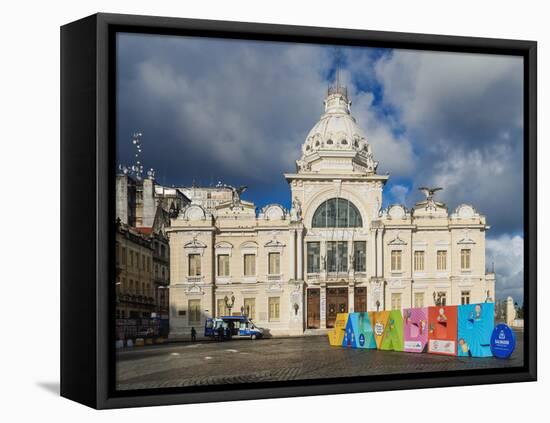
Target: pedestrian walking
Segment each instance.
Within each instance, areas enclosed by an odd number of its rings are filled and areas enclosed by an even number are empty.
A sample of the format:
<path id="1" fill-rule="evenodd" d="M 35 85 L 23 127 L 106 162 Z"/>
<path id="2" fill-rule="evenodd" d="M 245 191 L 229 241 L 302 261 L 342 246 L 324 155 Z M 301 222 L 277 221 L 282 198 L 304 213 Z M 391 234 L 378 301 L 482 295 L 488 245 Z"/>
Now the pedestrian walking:
<path id="1" fill-rule="evenodd" d="M 191 330 L 191 339 L 194 343 L 196 340 L 196 331 L 194 327 L 192 327 Z"/>

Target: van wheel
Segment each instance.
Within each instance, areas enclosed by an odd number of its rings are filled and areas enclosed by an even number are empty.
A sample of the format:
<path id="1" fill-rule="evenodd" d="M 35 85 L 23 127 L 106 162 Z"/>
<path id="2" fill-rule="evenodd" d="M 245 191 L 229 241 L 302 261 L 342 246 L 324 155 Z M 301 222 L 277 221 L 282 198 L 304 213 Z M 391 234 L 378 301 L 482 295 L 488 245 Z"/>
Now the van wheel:
<path id="1" fill-rule="evenodd" d="M 251 335 L 251 339 L 254 340 L 257 338 L 256 334 L 252 334 L 254 335 Z"/>

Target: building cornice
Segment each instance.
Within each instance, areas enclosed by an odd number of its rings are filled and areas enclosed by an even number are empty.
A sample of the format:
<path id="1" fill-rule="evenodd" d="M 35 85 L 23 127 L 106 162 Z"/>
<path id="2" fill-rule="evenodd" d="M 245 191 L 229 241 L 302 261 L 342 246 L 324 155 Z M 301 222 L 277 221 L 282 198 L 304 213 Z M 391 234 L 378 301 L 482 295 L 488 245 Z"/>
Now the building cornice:
<path id="1" fill-rule="evenodd" d="M 336 179 L 348 181 L 366 182 L 373 181 L 371 182 L 379 181 L 385 184 L 389 178 L 389 175 L 367 175 L 363 174 L 329 173 L 303 173 L 285 173 L 284 176 L 287 181 L 298 180 L 324 180 L 331 181 Z"/>

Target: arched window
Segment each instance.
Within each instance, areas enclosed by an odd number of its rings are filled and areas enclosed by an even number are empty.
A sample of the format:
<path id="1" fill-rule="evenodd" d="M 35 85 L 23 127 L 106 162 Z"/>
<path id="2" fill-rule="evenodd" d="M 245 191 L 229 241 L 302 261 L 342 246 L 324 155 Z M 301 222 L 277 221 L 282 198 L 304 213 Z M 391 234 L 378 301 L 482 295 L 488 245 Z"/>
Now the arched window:
<path id="1" fill-rule="evenodd" d="M 339 198 L 333 198 L 326 201 L 319 206 L 315 212 L 312 223 L 312 227 L 316 228 L 333 227 L 339 228 L 358 227 L 362 227 L 363 225 L 361 216 L 357 208 L 352 203 L 345 199 Z"/>

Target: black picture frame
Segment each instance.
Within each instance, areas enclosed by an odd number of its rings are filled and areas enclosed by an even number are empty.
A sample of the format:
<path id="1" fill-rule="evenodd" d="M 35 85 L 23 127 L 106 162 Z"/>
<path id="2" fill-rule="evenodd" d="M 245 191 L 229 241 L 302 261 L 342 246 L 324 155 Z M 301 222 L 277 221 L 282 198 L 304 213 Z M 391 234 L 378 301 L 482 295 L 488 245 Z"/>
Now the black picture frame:
<path id="1" fill-rule="evenodd" d="M 525 41 L 295 26 L 110 14 L 96 14 L 61 27 L 61 395 L 97 409 L 312 395 L 534 381 L 537 376 L 537 269 L 536 265 L 537 227 L 536 169 L 537 129 L 537 44 L 533 41 Z M 174 388 L 118 392 L 113 389 L 114 371 L 114 330 L 112 325 L 114 284 L 109 283 L 114 267 L 114 249 L 115 101 L 115 84 L 116 67 L 114 41 L 116 32 L 187 35 L 258 40 L 401 48 L 456 52 L 491 53 L 522 56 L 524 60 L 524 181 L 525 267 L 524 272 L 525 324 L 524 367 L 443 373 L 437 372 L 318 380 L 191 388 Z"/>

